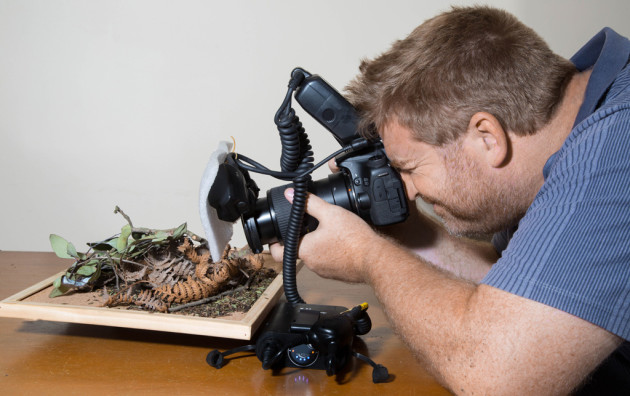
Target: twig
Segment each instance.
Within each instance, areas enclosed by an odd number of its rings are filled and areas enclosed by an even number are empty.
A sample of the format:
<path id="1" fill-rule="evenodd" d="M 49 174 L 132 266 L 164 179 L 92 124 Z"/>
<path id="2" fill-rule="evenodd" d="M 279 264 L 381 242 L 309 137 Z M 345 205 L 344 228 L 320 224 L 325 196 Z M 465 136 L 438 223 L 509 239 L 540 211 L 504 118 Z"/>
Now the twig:
<path id="1" fill-rule="evenodd" d="M 151 234 L 160 231 L 164 232 L 172 236 L 177 227 L 173 228 L 161 230 L 142 227 L 132 227 L 132 233 Z M 193 240 L 200 243 L 205 243 L 206 239 L 190 231 L 191 230 L 186 230 L 185 234 L 189 236 Z"/>
<path id="2" fill-rule="evenodd" d="M 126 220 L 133 229 L 133 225 L 131 220 L 128 215 L 127 215 L 117 206 L 115 206 L 114 213 L 120 213 Z"/>
<path id="3" fill-rule="evenodd" d="M 245 288 L 249 289 L 251 283 L 253 279 L 255 274 L 251 276 L 252 277 L 248 276 L 247 275 L 247 280 L 244 286 Z"/>
<path id="4" fill-rule="evenodd" d="M 148 265 L 133 261 L 124 259 L 121 258 L 120 261 L 129 264 L 137 265 L 143 267 L 148 267 Z"/>
<path id="5" fill-rule="evenodd" d="M 200 305 L 217 300 L 225 296 L 233 294 L 242 290 L 247 289 L 248 285 L 244 285 L 238 287 L 204 299 L 198 300 L 188 303 L 169 308 L 168 311 L 169 313 L 179 311 L 183 309 Z"/>
<path id="6" fill-rule="evenodd" d="M 118 270 L 119 270 L 118 266 L 109 253 L 110 252 L 105 252 L 105 254 L 107 258 L 108 259 L 114 273 L 116 282 L 116 289 L 119 290 L 120 288 L 119 281 L 119 277 Z"/>

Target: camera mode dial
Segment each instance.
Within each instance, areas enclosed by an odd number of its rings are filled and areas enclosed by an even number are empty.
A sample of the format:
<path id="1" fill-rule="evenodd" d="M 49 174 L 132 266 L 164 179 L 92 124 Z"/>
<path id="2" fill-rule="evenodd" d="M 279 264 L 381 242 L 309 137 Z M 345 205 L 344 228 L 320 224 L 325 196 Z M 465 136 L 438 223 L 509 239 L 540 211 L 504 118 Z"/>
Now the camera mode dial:
<path id="1" fill-rule="evenodd" d="M 298 367 L 306 367 L 310 366 L 315 363 L 320 353 L 309 344 L 303 344 L 288 349 L 287 351 L 290 361 Z"/>

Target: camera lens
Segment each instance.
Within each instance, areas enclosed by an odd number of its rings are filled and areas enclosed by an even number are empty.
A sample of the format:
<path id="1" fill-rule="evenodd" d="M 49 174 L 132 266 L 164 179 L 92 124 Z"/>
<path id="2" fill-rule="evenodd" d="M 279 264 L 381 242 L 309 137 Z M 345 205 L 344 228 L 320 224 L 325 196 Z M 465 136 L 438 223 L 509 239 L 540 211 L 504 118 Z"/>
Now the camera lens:
<path id="1" fill-rule="evenodd" d="M 262 252 L 263 245 L 284 240 L 286 235 L 291 209 L 291 205 L 284 196 L 284 191 L 294 185 L 291 183 L 268 190 L 265 198 L 261 198 L 256 201 L 254 213 L 243 217 L 243 225 L 247 241 L 251 249 L 257 253 Z M 327 202 L 356 212 L 352 190 L 349 180 L 350 178 L 341 171 L 328 176 L 327 178 L 311 182 L 308 191 L 318 196 Z M 306 215 L 302 224 L 301 235 L 314 230 L 318 224 L 317 220 L 310 216 Z"/>

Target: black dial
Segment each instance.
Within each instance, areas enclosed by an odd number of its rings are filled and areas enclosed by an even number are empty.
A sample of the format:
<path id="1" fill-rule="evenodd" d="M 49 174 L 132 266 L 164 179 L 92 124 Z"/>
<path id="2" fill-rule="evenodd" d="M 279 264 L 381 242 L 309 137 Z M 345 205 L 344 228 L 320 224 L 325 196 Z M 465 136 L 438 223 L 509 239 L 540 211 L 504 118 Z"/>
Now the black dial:
<path id="1" fill-rule="evenodd" d="M 313 364 L 318 358 L 319 352 L 314 349 L 310 344 L 303 344 L 290 348 L 287 350 L 290 361 L 294 364 L 299 367 L 307 367 Z"/>

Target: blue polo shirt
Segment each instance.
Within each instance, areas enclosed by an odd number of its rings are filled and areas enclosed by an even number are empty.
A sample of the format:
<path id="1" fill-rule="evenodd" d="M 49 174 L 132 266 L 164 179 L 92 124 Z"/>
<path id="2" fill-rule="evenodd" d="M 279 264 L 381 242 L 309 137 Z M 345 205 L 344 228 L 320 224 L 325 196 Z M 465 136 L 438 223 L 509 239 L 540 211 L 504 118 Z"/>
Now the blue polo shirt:
<path id="1" fill-rule="evenodd" d="M 584 99 L 573 128 L 560 150 L 549 158 L 543 169 L 544 183 L 515 232 L 500 233 L 492 241 L 502 256 L 481 282 L 529 299 L 537 301 L 572 314 L 597 325 L 625 339 L 630 340 L 630 68 L 628 64 L 630 53 L 630 41 L 606 27 L 589 41 L 571 60 L 580 71 L 592 68 Z"/>

